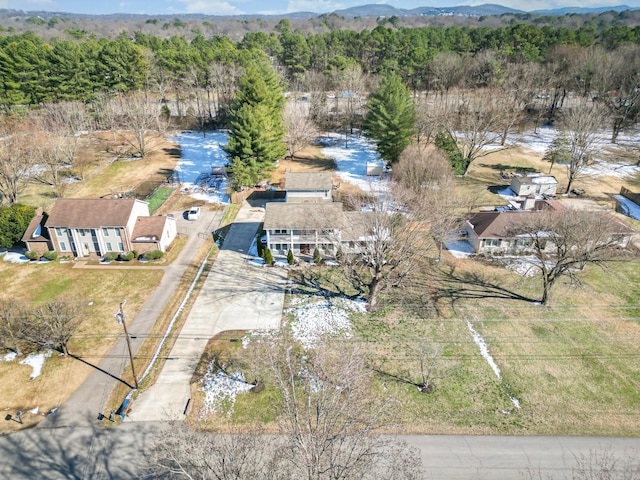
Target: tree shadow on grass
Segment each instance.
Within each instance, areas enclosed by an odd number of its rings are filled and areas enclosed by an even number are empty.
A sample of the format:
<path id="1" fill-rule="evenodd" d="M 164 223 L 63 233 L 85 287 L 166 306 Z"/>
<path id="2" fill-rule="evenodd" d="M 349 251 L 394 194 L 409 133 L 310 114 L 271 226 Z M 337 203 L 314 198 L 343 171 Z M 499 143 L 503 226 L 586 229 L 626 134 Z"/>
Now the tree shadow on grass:
<path id="1" fill-rule="evenodd" d="M 461 300 L 468 299 L 497 299 L 530 302 L 537 302 L 538 299 L 531 298 L 518 293 L 512 289 L 504 286 L 480 273 L 475 272 L 457 271 L 454 265 L 442 265 L 434 266 L 430 273 L 429 293 L 434 303 L 446 301 L 453 307 Z"/>
<path id="2" fill-rule="evenodd" d="M 309 293 L 316 294 L 328 297 L 344 297 L 352 299 L 358 298 L 364 293 L 359 291 L 345 278 L 339 275 L 327 275 L 326 267 L 316 266 L 299 271 L 295 278 L 298 284 L 298 288 L 290 293 Z"/>

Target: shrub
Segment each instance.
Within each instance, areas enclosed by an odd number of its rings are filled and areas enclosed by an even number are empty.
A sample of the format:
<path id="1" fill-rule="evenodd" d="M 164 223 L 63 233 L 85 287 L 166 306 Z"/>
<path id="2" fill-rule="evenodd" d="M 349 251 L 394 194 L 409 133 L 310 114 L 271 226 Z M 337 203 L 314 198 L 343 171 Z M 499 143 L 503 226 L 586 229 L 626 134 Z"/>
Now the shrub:
<path id="1" fill-rule="evenodd" d="M 313 262 L 316 264 L 320 264 L 322 260 L 319 250 L 316 248 L 314 248 L 313 255 Z"/>
<path id="2" fill-rule="evenodd" d="M 163 251 L 158 250 L 154 250 L 152 251 L 146 252 L 142 257 L 146 260 L 154 260 L 162 258 L 164 255 Z"/>
<path id="3" fill-rule="evenodd" d="M 113 261 L 117 259 L 118 257 L 118 253 L 114 252 L 107 252 L 103 257 L 104 261 Z"/>
<path id="4" fill-rule="evenodd" d="M 135 255 L 134 256 L 134 252 L 129 252 L 125 253 L 120 253 L 118 257 L 119 260 L 124 261 L 129 261 L 133 259 Z"/>
<path id="5" fill-rule="evenodd" d="M 28 251 L 24 253 L 26 257 L 31 260 L 35 260 L 38 258 L 38 254 L 34 251 Z"/>
<path id="6" fill-rule="evenodd" d="M 7 206 L 0 206 L 0 248 L 11 248 L 20 241 L 31 220 L 35 214 L 35 207 L 16 204 Z"/>
<path id="7" fill-rule="evenodd" d="M 289 265 L 293 265 L 295 262 L 295 258 L 293 253 L 291 249 L 289 249 L 287 255 L 287 261 Z"/>
<path id="8" fill-rule="evenodd" d="M 49 251 L 45 253 L 44 252 L 43 256 L 46 260 L 53 261 L 57 259 L 58 257 L 58 253 L 55 251 Z"/>
<path id="9" fill-rule="evenodd" d="M 266 247 L 262 244 L 260 235 L 258 235 L 257 240 L 257 250 L 258 256 L 263 257 L 264 255 L 264 249 Z"/>
<path id="10" fill-rule="evenodd" d="M 273 256 L 269 248 L 265 248 L 264 251 L 264 257 L 263 255 L 264 260 L 267 265 L 272 265 L 274 261 L 273 258 Z"/>
<path id="11" fill-rule="evenodd" d="M 344 254 L 341 248 L 339 248 L 336 253 L 335 257 L 338 262 L 341 263 L 343 262 L 344 258 Z"/>

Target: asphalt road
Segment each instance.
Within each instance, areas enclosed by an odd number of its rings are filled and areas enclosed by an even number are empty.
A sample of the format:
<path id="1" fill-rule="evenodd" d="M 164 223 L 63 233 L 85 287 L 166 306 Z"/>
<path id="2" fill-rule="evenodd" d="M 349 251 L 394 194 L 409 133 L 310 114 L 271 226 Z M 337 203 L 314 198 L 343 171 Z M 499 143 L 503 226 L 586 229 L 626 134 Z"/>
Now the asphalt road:
<path id="1" fill-rule="evenodd" d="M 200 219 L 194 222 L 190 222 L 184 219 L 181 212 L 173 212 L 177 219 L 178 232 L 188 235 L 187 242 L 175 261 L 163 268 L 164 274 L 160 284 L 152 293 L 135 317 L 127 317 L 127 310 L 125 305 L 125 314 L 128 330 L 131 336 L 131 345 L 134 356 L 141 345 L 146 335 L 152 328 L 174 290 L 178 287 L 184 273 L 192 261 L 195 254 L 206 239 L 206 235 L 199 235 L 201 232 L 211 236 L 219 224 L 223 211 L 203 210 Z M 122 359 L 127 352 L 124 334 L 122 334 L 107 356 L 101 361 L 80 388 L 53 414 L 38 424 L 38 428 L 44 428 L 74 426 L 91 426 L 95 424 L 98 413 L 104 413 L 104 405 L 122 373 L 124 366 Z M 118 306 L 114 305 L 114 314 Z"/>
<path id="2" fill-rule="evenodd" d="M 100 426 L 46 429 L 40 428 L 26 430 L 0 437 L 0 478 L 14 480 L 41 479 L 45 480 L 72 479 L 123 479 L 136 478 L 155 442 L 169 433 L 163 430 L 169 426 L 165 423 L 145 422 L 130 422 L 111 428 L 104 428 Z M 582 455 L 589 456 L 591 450 L 610 448 L 619 458 L 635 452 L 636 460 L 640 459 L 640 438 L 576 437 L 445 436 L 406 436 L 401 438 L 420 451 L 427 479 L 458 480 L 511 480 L 524 479 L 527 468 L 542 476 L 538 478 L 568 479 L 576 457 Z"/>

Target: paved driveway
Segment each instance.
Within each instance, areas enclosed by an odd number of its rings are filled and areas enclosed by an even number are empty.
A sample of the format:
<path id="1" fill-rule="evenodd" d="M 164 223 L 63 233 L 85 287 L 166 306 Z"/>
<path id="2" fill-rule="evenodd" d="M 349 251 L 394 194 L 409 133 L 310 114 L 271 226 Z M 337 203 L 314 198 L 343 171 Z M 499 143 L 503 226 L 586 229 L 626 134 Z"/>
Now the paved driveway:
<path id="1" fill-rule="evenodd" d="M 286 280 L 286 271 L 276 268 L 261 268 L 248 263 L 246 253 L 264 217 L 264 210 L 245 203 L 230 230 L 181 331 L 155 384 L 141 393 L 133 404 L 127 419 L 134 421 L 157 421 L 182 419 L 189 399 L 191 378 L 209 339 L 222 331 L 233 330 L 278 329 L 280 325 Z"/>

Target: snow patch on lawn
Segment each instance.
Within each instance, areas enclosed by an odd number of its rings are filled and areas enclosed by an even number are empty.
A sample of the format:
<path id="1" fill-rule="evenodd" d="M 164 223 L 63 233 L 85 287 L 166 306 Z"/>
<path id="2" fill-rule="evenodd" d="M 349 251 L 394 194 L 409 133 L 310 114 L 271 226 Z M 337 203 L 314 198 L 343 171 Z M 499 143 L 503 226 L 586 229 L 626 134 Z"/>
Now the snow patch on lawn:
<path id="1" fill-rule="evenodd" d="M 307 349 L 313 348 L 323 335 L 330 335 L 350 337 L 352 333 L 352 328 L 350 318 L 353 313 L 362 313 L 366 311 L 366 305 L 364 301 L 349 299 L 345 297 L 325 297 L 318 295 L 313 295 L 298 303 L 285 310 L 285 313 L 292 314 L 294 318 L 290 325 L 294 339 L 299 342 Z"/>
<path id="2" fill-rule="evenodd" d="M 40 375 L 46 359 L 52 356 L 52 350 L 50 350 L 45 353 L 30 354 L 24 359 L 19 362 L 21 364 L 31 366 L 32 372 L 29 378 L 30 380 L 34 380 L 36 378 Z"/>
<path id="3" fill-rule="evenodd" d="M 612 197 L 619 202 L 622 210 L 625 215 L 635 219 L 640 220 L 640 206 L 622 195 L 617 194 Z"/>
<path id="4" fill-rule="evenodd" d="M 470 332 L 473 338 L 474 342 L 478 346 L 481 355 L 489 365 L 494 372 L 499 381 L 502 382 L 502 378 L 500 369 L 493 358 L 489 352 L 488 346 L 485 341 L 483 337 L 477 332 L 469 320 L 467 320 L 467 325 Z M 521 409 L 520 402 L 515 397 L 509 395 L 510 400 L 516 409 Z"/>
<path id="5" fill-rule="evenodd" d="M 450 254 L 456 258 L 466 258 L 473 254 L 473 248 L 469 242 L 465 240 L 453 240 L 455 241 L 446 242 L 445 247 L 450 253 Z"/>
<path id="6" fill-rule="evenodd" d="M 202 389 L 205 393 L 203 416 L 216 413 L 225 413 L 230 416 L 232 414 L 237 395 L 250 391 L 253 385 L 247 382 L 241 372 L 228 374 L 219 369 L 218 364 L 214 358 L 210 363 L 206 373 L 201 381 L 202 383 Z"/>
<path id="7" fill-rule="evenodd" d="M 0 356 L 0 361 L 10 362 L 14 361 L 17 357 L 17 353 L 12 351 L 13 352 L 10 352 L 1 357 Z"/>
<path id="8" fill-rule="evenodd" d="M 0 252 L 0 256 L 2 256 L 4 261 L 17 264 L 22 263 L 27 263 L 31 261 L 22 253 L 5 251 L 6 252 Z"/>

